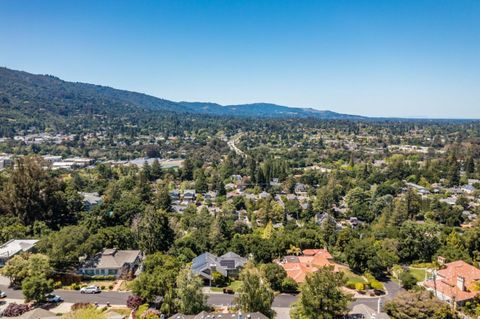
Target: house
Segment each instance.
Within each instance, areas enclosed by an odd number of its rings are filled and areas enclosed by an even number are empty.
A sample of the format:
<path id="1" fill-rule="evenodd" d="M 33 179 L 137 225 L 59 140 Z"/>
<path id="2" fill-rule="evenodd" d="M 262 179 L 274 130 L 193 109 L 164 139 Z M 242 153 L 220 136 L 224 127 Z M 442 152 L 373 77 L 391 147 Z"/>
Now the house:
<path id="1" fill-rule="evenodd" d="M 453 306 L 462 305 L 466 302 L 474 298 L 480 294 L 477 288 L 480 283 L 480 269 L 477 268 L 463 261 L 459 260 L 451 263 L 444 264 L 440 270 L 433 270 L 431 274 L 427 280 L 423 282 L 423 286 L 428 290 L 433 292 L 436 297 L 441 300 L 447 302 Z"/>
<path id="2" fill-rule="evenodd" d="M 172 201 L 176 201 L 180 200 L 180 191 L 177 189 L 175 189 L 171 191 L 170 190 L 169 194 Z"/>
<path id="3" fill-rule="evenodd" d="M 214 200 L 217 198 L 217 192 L 215 191 L 210 191 L 206 193 L 205 192 L 204 197 L 205 199 Z"/>
<path id="4" fill-rule="evenodd" d="M 94 206 L 101 205 L 103 202 L 103 200 L 101 196 L 100 197 L 98 192 L 93 192 L 89 193 L 85 192 L 80 192 L 80 196 L 81 194 L 83 197 L 83 204 L 85 209 L 88 210 L 92 209 Z"/>
<path id="5" fill-rule="evenodd" d="M 85 275 L 90 276 L 97 275 L 114 276 L 118 278 L 134 274 L 141 264 L 142 258 L 142 252 L 139 250 L 128 250 L 104 249 L 103 252 L 97 254 L 91 259 L 85 262 L 79 270 L 79 273 Z"/>
<path id="6" fill-rule="evenodd" d="M 332 267 L 335 272 L 347 269 L 347 267 L 333 262 L 332 257 L 326 249 L 305 249 L 300 256 L 287 256 L 276 263 L 280 264 L 284 268 L 287 273 L 287 276 L 299 283 L 304 282 L 307 275 L 317 271 L 322 267 Z"/>
<path id="7" fill-rule="evenodd" d="M 3 267 L 8 260 L 14 256 L 19 253 L 25 252 L 29 252 L 33 251 L 36 244 L 39 240 L 23 239 L 13 239 L 0 246 L 0 267 Z"/>
<path id="8" fill-rule="evenodd" d="M 295 186 L 294 191 L 295 194 L 300 195 L 298 194 L 303 194 L 307 192 L 307 186 L 305 184 L 301 183 L 297 183 Z"/>
<path id="9" fill-rule="evenodd" d="M 259 312 L 245 313 L 240 312 L 234 313 L 214 313 L 203 311 L 196 315 L 185 315 L 177 313 L 167 319 L 267 319 L 269 318 Z"/>
<path id="10" fill-rule="evenodd" d="M 183 196 L 183 200 L 186 201 L 194 201 L 196 198 L 196 191 L 192 189 L 188 189 L 184 191 Z"/>
<path id="11" fill-rule="evenodd" d="M 219 257 L 207 252 L 200 255 L 193 259 L 191 268 L 193 273 L 200 276 L 205 280 L 211 280 L 211 273 L 218 272 L 226 277 L 237 277 L 239 273 L 241 268 L 247 263 L 247 259 L 240 256 L 232 252 L 229 252 Z"/>
<path id="12" fill-rule="evenodd" d="M 2 170 L 8 167 L 13 165 L 13 161 L 11 156 L 0 156 L 0 170 Z"/>

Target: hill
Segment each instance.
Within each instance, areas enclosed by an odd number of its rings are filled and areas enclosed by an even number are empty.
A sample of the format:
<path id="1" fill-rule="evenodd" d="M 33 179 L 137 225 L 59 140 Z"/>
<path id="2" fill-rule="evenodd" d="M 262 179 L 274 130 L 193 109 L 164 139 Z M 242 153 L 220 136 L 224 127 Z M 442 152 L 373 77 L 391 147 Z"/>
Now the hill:
<path id="1" fill-rule="evenodd" d="M 158 114 L 180 114 L 267 118 L 304 118 L 327 119 L 362 119 L 363 117 L 305 108 L 297 108 L 266 103 L 261 103 L 223 106 L 215 103 L 189 102 L 175 102 L 140 93 L 116 89 L 104 86 L 75 82 L 68 82 L 51 75 L 38 75 L 6 68 L 0 68 L 0 122 L 3 128 L 16 126 L 16 129 L 32 126 L 41 127 L 45 121 L 67 126 L 72 124 L 72 120 L 77 125 L 87 118 L 99 118 L 114 119 L 120 117 L 135 119 Z"/>

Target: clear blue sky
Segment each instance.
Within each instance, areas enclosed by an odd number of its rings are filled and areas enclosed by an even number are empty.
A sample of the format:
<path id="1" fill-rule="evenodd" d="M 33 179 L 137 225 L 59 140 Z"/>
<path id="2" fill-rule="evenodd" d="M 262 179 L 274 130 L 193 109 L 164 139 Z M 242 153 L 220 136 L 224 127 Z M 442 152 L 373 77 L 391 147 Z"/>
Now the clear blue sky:
<path id="1" fill-rule="evenodd" d="M 379 116 L 403 116 L 480 118 L 480 0 L 392 0 L 310 1 L 306 0 L 238 1 L 167 0 L 163 1 L 80 0 L 66 1 L 0 0 L 0 65 L 31 72 L 52 74 L 67 80 L 93 83 L 142 92 L 173 100 L 208 101 L 229 104 L 256 102 L 270 102 L 293 106 L 306 106 L 346 113 Z"/>

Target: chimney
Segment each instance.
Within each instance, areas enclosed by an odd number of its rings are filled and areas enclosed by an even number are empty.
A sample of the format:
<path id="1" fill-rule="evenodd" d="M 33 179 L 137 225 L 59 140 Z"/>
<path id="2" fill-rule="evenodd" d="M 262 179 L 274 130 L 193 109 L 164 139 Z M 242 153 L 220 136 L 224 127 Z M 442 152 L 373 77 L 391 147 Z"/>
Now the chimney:
<path id="1" fill-rule="evenodd" d="M 437 259 L 438 264 L 441 266 L 443 266 L 445 263 L 445 257 L 441 256 L 438 256 Z"/>
<path id="2" fill-rule="evenodd" d="M 462 291 L 466 291 L 465 282 L 465 278 L 460 276 L 457 276 L 457 287 Z"/>

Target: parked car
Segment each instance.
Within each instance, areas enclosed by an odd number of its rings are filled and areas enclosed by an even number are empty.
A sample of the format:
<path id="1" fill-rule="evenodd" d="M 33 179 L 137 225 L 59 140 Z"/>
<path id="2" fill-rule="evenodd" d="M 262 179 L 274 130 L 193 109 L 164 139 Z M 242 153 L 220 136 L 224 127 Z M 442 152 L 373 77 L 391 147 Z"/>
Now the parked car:
<path id="1" fill-rule="evenodd" d="M 226 294 L 233 294 L 235 293 L 234 290 L 233 290 L 229 288 L 223 288 L 223 293 Z"/>
<path id="2" fill-rule="evenodd" d="M 46 301 L 50 303 L 58 303 L 63 302 L 63 300 L 60 296 L 52 294 L 48 294 L 46 297 Z"/>
<path id="3" fill-rule="evenodd" d="M 0 299 L 8 297 L 7 296 L 7 294 L 3 291 L 0 290 Z"/>
<path id="4" fill-rule="evenodd" d="M 89 294 L 93 294 L 100 293 L 101 291 L 101 289 L 97 286 L 87 286 L 89 287 L 84 287 L 80 289 L 80 293 Z"/>

